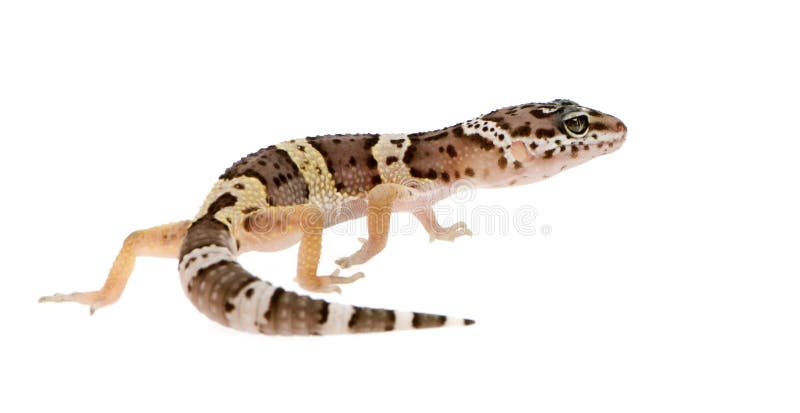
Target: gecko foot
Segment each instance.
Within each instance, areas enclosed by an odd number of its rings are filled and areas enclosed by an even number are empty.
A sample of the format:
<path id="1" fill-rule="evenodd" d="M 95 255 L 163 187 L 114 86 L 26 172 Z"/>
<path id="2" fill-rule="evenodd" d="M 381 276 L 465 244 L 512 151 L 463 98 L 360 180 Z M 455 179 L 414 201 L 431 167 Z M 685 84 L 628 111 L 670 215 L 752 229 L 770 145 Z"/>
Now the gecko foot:
<path id="1" fill-rule="evenodd" d="M 454 241 L 456 237 L 465 236 L 473 236 L 472 232 L 468 229 L 467 225 L 462 221 L 446 228 L 442 228 L 436 231 L 429 232 L 431 243 L 435 240 Z"/>
<path id="2" fill-rule="evenodd" d="M 360 250 L 355 253 L 347 257 L 343 257 L 334 261 L 340 267 L 345 269 L 355 265 L 361 264 L 367 261 L 363 258 L 363 254 L 359 254 Z M 358 238 L 358 240 L 362 245 L 363 250 L 363 244 L 367 244 L 368 240 L 364 238 Z"/>
<path id="3" fill-rule="evenodd" d="M 58 293 L 53 295 L 40 297 L 38 301 L 39 303 L 50 302 L 75 302 L 81 304 L 88 305 L 90 313 L 93 315 L 95 311 L 103 307 L 113 304 L 117 300 L 109 297 L 101 290 L 100 291 L 84 292 L 75 292 L 68 294 L 64 294 Z"/>
<path id="4" fill-rule="evenodd" d="M 363 272 L 358 272 L 348 276 L 339 276 L 340 270 L 336 269 L 331 275 L 311 277 L 304 280 L 304 279 L 297 278 L 296 280 L 302 288 L 308 291 L 326 293 L 341 293 L 341 288 L 337 284 L 347 284 L 352 283 L 362 278 L 365 276 Z"/>
<path id="5" fill-rule="evenodd" d="M 354 265 L 356 261 L 353 257 L 354 253 L 352 256 L 346 257 L 339 258 L 339 259 L 335 261 L 337 265 L 343 268 L 349 268 L 353 266 L 353 263 Z"/>

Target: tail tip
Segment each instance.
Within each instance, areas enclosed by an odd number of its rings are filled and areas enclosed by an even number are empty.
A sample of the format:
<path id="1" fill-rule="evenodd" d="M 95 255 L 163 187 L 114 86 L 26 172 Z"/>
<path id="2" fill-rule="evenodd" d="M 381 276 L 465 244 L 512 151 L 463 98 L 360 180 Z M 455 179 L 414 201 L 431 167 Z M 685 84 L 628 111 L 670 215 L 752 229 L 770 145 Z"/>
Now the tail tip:
<path id="1" fill-rule="evenodd" d="M 471 319 L 464 319 L 463 321 L 465 326 L 467 326 L 475 324 L 475 321 Z"/>

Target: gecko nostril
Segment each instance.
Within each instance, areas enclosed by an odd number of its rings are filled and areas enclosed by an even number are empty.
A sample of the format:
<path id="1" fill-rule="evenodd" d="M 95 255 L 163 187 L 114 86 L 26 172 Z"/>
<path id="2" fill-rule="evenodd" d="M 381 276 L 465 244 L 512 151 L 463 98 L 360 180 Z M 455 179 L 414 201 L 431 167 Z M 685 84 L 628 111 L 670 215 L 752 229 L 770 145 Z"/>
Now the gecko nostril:
<path id="1" fill-rule="evenodd" d="M 626 132 L 627 130 L 626 126 L 620 121 L 618 121 L 616 127 L 617 127 L 617 131 L 622 132 Z"/>

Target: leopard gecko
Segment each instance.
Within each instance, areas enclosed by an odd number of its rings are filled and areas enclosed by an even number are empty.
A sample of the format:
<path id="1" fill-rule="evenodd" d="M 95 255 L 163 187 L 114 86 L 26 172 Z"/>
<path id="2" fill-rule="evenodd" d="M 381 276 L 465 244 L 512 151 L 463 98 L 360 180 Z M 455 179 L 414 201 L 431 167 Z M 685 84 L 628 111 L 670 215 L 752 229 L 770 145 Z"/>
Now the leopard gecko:
<path id="1" fill-rule="evenodd" d="M 361 271 L 345 277 L 337 270 L 328 275 L 318 275 L 323 229 L 348 220 L 367 216 L 368 237 L 356 252 L 335 262 L 341 269 L 364 263 L 383 250 L 387 243 L 391 212 L 411 212 L 433 239 L 450 240 L 472 233 L 462 221 L 444 228 L 437 220 L 432 205 L 449 196 L 457 182 L 467 182 L 476 187 L 507 187 L 535 182 L 619 148 L 625 140 L 627 129 L 620 119 L 560 98 L 549 103 L 534 103 L 502 108 L 456 125 L 430 132 L 406 134 L 349 134 L 320 136 L 286 141 L 257 151 L 239 160 L 226 170 L 212 188 L 195 218 L 132 232 L 124 242 L 101 289 L 42 297 L 39 302 L 75 302 L 88 305 L 91 312 L 117 302 L 124 289 L 138 255 L 177 258 L 182 289 L 197 309 L 215 322 L 243 331 L 285 335 L 317 335 L 382 331 L 472 324 L 473 320 L 424 313 L 367 308 L 314 298 L 291 291 L 254 276 L 237 263 L 237 255 L 250 251 L 276 251 L 299 243 L 296 280 L 304 290 L 321 293 L 340 292 L 339 284 L 351 283 L 363 277 Z"/>

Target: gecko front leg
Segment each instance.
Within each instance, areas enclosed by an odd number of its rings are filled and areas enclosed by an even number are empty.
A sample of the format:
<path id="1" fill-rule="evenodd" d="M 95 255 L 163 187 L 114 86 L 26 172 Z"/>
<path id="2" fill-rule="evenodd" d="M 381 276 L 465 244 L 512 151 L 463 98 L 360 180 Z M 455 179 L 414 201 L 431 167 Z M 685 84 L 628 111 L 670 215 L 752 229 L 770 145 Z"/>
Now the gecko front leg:
<path id="1" fill-rule="evenodd" d="M 104 284 L 99 290 L 87 292 L 75 292 L 68 294 L 57 294 L 41 297 L 38 302 L 75 302 L 89 306 L 91 315 L 98 309 L 115 303 L 119 299 L 134 268 L 136 257 L 143 256 L 174 258 L 178 257 L 179 249 L 190 225 L 190 221 L 182 221 L 147 229 L 135 231 L 126 238 L 115 260 Z"/>
<path id="2" fill-rule="evenodd" d="M 465 222 L 461 221 L 445 228 L 439 224 L 432 206 L 426 206 L 414 209 L 412 213 L 418 219 L 430 236 L 430 241 L 438 240 L 453 241 L 460 236 L 472 236 L 472 232 L 468 228 Z"/>
<path id="3" fill-rule="evenodd" d="M 371 189 L 367 196 L 367 211 L 368 239 L 364 241 L 360 249 L 350 256 L 336 260 L 336 264 L 343 268 L 347 268 L 353 265 L 363 264 L 383 250 L 388 241 L 390 222 L 393 204 L 399 198 L 412 196 L 412 188 L 397 184 L 388 183 L 378 185 Z"/>
<path id="4" fill-rule="evenodd" d="M 388 242 L 390 222 L 394 202 L 400 199 L 414 197 L 414 189 L 400 184 L 382 184 L 372 188 L 367 197 L 367 209 L 368 239 L 362 241 L 362 247 L 352 255 L 336 260 L 336 264 L 343 268 L 347 268 L 353 265 L 363 264 L 383 250 Z M 412 213 L 422 224 L 431 237 L 431 241 L 436 239 L 452 241 L 459 236 L 473 235 L 464 222 L 460 222 L 448 227 L 444 227 L 439 224 L 432 206 L 427 205 L 415 208 Z"/>

